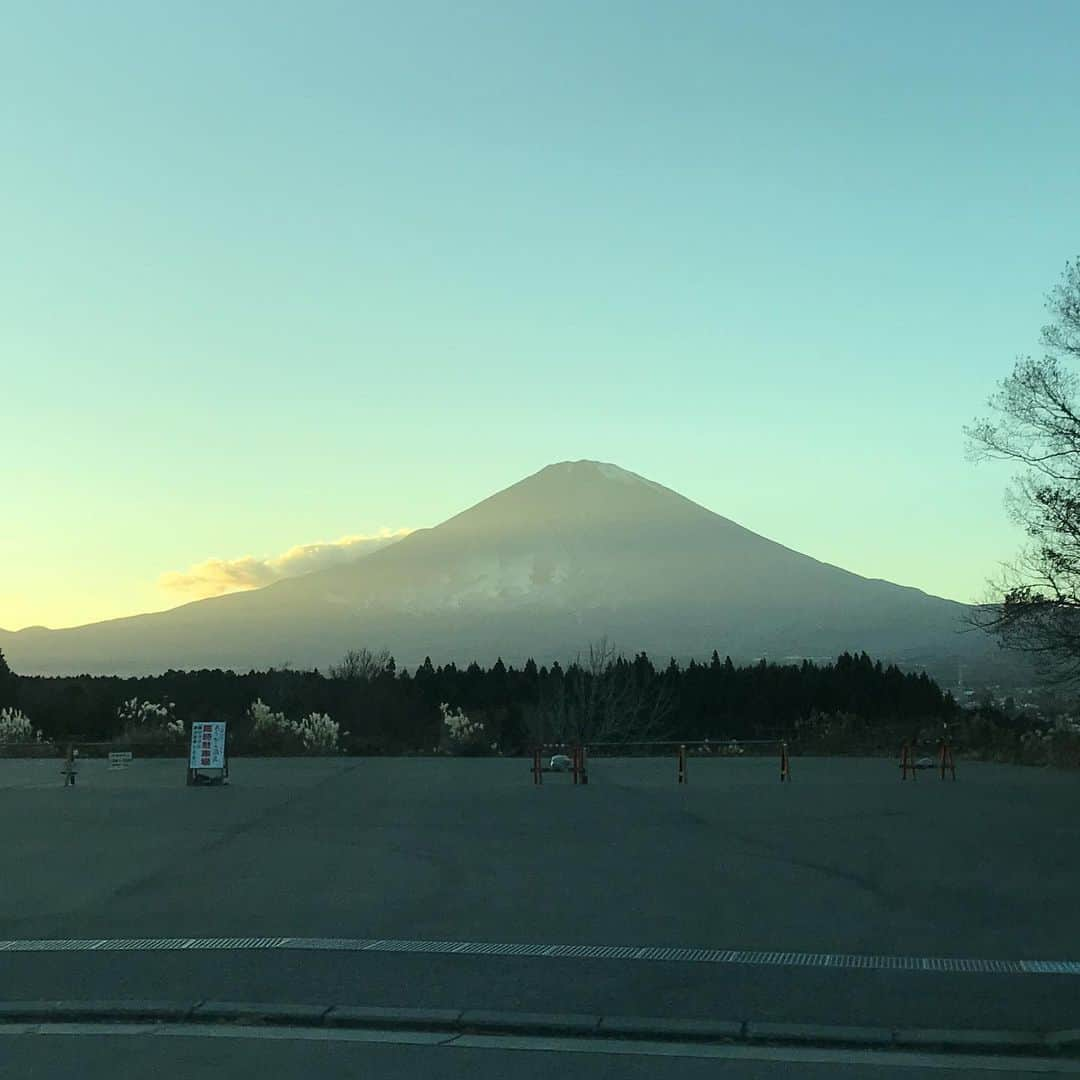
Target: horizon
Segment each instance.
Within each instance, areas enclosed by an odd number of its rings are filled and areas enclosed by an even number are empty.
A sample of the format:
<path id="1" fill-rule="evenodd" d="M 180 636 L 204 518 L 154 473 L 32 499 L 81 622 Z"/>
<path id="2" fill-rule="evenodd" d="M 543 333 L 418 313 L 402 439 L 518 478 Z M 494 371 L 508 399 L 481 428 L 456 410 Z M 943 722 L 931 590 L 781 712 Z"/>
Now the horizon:
<path id="1" fill-rule="evenodd" d="M 245 0 L 220 11 L 151 9 L 121 0 L 92 10 L 73 2 L 13 6 L 6 62 L 11 89 L 0 123 L 10 154 L 0 185 L 11 266 L 4 302 L 5 459 L 14 464 L 6 504 L 17 528 L 0 531 L 0 628 L 68 627 L 174 607 L 201 596 L 260 586 L 370 551 L 411 529 L 433 526 L 556 460 L 614 461 L 767 538 L 834 566 L 964 603 L 976 602 L 1024 539 L 1003 508 L 1009 468 L 967 462 L 962 432 L 1019 355 L 1036 348 L 1045 299 L 1068 257 L 1080 152 L 1074 101 L 1080 8 L 1051 2 L 1031 11 L 917 4 L 900 13 L 843 2 L 750 9 L 553 3 L 534 10 L 484 2 L 463 13 L 421 3 L 366 11 L 273 9 Z"/>

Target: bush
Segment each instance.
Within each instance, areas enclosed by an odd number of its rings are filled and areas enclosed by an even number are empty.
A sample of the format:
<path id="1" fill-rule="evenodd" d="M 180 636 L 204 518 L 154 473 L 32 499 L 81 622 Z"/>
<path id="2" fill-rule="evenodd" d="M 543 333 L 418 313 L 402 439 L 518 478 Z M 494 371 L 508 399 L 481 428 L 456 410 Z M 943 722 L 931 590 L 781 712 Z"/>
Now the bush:
<path id="1" fill-rule="evenodd" d="M 40 743 L 44 742 L 41 731 L 34 730 L 28 717 L 19 710 L 12 707 L 0 709 L 0 743 Z"/>
<path id="2" fill-rule="evenodd" d="M 308 753 L 319 754 L 337 753 L 339 749 L 339 725 L 326 714 L 313 713 L 302 719 L 296 726 L 303 747 Z"/>
<path id="3" fill-rule="evenodd" d="M 482 755 L 491 752 L 495 747 L 489 748 L 485 740 L 485 728 L 483 722 L 470 718 L 459 708 L 453 712 L 447 703 L 440 703 L 447 749 L 452 753 L 470 756 Z"/>
<path id="4" fill-rule="evenodd" d="M 184 722 L 175 718 L 173 712 L 175 706 L 173 702 L 158 703 L 143 701 L 134 697 L 120 704 L 116 714 L 122 731 L 121 740 L 125 742 L 167 742 L 183 740 L 185 733 Z"/>
<path id="5" fill-rule="evenodd" d="M 253 750 L 260 753 L 285 755 L 302 753 L 317 754 L 338 753 L 340 740 L 339 724 L 331 719 L 329 715 L 313 712 L 299 721 L 291 721 L 282 713 L 276 713 L 259 698 L 249 707 L 248 717 L 251 722 L 252 734 L 251 738 Z"/>

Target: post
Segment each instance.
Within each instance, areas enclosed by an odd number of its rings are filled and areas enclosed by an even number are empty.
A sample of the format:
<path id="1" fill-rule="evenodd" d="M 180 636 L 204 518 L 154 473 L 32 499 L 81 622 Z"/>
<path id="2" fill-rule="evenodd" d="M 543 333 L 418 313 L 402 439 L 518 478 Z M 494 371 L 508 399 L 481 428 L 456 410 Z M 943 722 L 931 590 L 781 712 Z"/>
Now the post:
<path id="1" fill-rule="evenodd" d="M 75 752 L 74 745 L 69 743 L 66 751 L 65 766 L 62 771 L 64 775 L 64 786 L 75 786 L 76 778 Z"/>
<path id="2" fill-rule="evenodd" d="M 677 784 L 685 784 L 688 782 L 687 771 L 687 752 L 685 744 L 679 746 L 677 754 Z"/>
<path id="3" fill-rule="evenodd" d="M 940 771 L 940 779 L 945 780 L 946 769 L 950 769 L 952 780 L 956 780 L 955 764 L 952 752 L 951 747 L 947 741 L 943 740 L 941 744 L 939 761 Z"/>
<path id="4" fill-rule="evenodd" d="M 534 785 L 542 785 L 542 760 L 541 762 L 542 750 L 540 747 L 535 747 L 533 753 L 533 764 L 532 768 L 534 781 Z"/>
<path id="5" fill-rule="evenodd" d="M 790 771 L 790 766 L 788 749 L 786 741 L 781 741 L 780 769 L 780 782 L 790 782 L 791 778 Z"/>
<path id="6" fill-rule="evenodd" d="M 580 748 L 576 745 L 571 748 L 571 758 L 572 764 L 571 768 L 572 774 L 572 782 L 575 786 L 579 784 L 579 758 Z"/>
<path id="7" fill-rule="evenodd" d="M 911 770 L 911 777 L 913 781 L 917 779 L 917 773 L 910 745 L 911 744 L 905 743 L 902 748 L 901 762 L 902 780 L 907 780 L 907 771 Z"/>

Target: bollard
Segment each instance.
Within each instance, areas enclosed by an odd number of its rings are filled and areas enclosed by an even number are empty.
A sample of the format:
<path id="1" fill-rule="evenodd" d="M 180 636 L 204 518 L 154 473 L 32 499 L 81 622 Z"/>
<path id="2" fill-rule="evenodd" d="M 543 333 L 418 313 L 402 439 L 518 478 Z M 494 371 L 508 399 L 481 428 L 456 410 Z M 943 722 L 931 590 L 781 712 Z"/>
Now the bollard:
<path id="1" fill-rule="evenodd" d="M 580 762 L 580 747 L 575 746 L 571 748 L 571 760 L 572 782 L 575 786 L 579 784 Z"/>
<path id="2" fill-rule="evenodd" d="M 688 783 L 687 768 L 687 753 L 685 745 L 680 745 L 677 752 L 677 784 L 684 784 Z"/>
<path id="3" fill-rule="evenodd" d="M 945 779 L 946 768 L 950 770 L 952 780 L 956 781 L 956 775 L 955 764 L 952 752 L 951 747 L 947 741 L 943 741 L 940 746 L 939 763 L 941 780 Z"/>
<path id="4" fill-rule="evenodd" d="M 911 748 L 909 744 L 905 743 L 902 748 L 901 760 L 902 780 L 906 780 L 908 771 L 911 770 L 911 777 L 913 781 L 917 779 L 917 773 Z"/>
<path id="5" fill-rule="evenodd" d="M 533 765 L 532 769 L 533 773 L 534 785 L 541 785 L 543 781 L 542 776 L 542 752 L 541 748 L 534 748 L 533 755 Z"/>
<path id="6" fill-rule="evenodd" d="M 579 748 L 580 762 L 581 784 L 588 784 L 588 777 L 587 756 L 586 747 L 583 745 Z"/>
<path id="7" fill-rule="evenodd" d="M 780 782 L 791 782 L 789 753 L 786 741 L 781 743 L 780 770 Z"/>
<path id="8" fill-rule="evenodd" d="M 65 763 L 62 773 L 64 777 L 64 786 L 75 786 L 77 771 L 75 761 L 76 752 L 74 748 L 73 744 L 68 744 L 67 749 Z"/>

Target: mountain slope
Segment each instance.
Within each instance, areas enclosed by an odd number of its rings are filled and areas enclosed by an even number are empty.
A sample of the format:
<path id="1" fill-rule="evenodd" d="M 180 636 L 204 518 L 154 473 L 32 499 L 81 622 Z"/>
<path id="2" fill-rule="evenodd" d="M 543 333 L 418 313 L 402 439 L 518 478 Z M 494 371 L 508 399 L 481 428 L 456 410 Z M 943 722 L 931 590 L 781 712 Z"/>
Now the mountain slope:
<path id="1" fill-rule="evenodd" d="M 36 629 L 0 635 L 0 644 L 14 669 L 21 672 L 133 672 L 200 666 L 245 668 L 289 661 L 323 666 L 351 646 L 388 646 L 409 667 L 429 654 L 436 660 L 565 659 L 602 634 L 629 653 L 642 648 L 659 657 L 706 655 L 714 648 L 738 657 L 834 654 L 848 648 L 906 660 L 986 651 L 985 641 L 958 633 L 964 606 L 909 588 L 861 577 L 767 540 L 668 489 L 615 466 L 588 461 L 552 465 L 430 529 L 420 530 L 357 561 L 247 592 L 199 601 L 168 611 L 56 631 Z"/>

